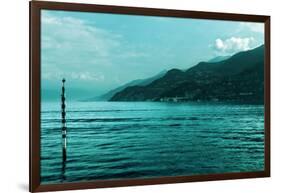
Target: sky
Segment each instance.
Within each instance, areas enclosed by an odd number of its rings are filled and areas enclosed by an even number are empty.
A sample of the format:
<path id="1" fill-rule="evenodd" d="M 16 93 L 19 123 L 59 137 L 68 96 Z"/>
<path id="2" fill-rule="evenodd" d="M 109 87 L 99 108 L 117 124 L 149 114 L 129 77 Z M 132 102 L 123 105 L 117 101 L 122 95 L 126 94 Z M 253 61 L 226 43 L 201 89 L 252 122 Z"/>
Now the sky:
<path id="1" fill-rule="evenodd" d="M 133 80 L 147 78 L 155 75 L 162 71 L 175 68 L 182 69 L 187 69 L 202 61 L 207 61 L 218 56 L 229 56 L 241 51 L 252 49 L 260 45 L 264 44 L 264 23 L 243 22 L 197 19 L 189 19 L 165 17 L 145 16 L 138 16 L 115 14 L 92 13 L 65 11 L 41 10 L 41 87 L 43 100 L 54 99 L 59 99 L 59 95 L 62 77 L 66 79 L 66 87 L 71 99 L 86 99 L 103 94 L 109 90 L 117 87 Z"/>

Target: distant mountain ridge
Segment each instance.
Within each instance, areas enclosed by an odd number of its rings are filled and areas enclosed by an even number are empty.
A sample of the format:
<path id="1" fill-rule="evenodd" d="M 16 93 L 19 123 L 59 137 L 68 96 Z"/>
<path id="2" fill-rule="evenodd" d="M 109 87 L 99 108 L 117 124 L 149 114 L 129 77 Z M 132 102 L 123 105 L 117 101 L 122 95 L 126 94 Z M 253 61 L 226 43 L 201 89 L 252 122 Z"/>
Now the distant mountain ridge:
<path id="1" fill-rule="evenodd" d="M 201 62 L 185 71 L 177 69 L 171 69 L 163 76 L 151 82 L 150 84 L 142 86 L 143 85 L 128 86 L 111 97 L 110 101 L 188 101 L 201 100 L 230 101 L 253 102 L 263 102 L 263 76 L 264 54 L 264 44 L 254 49 L 246 51 L 240 52 L 224 60 L 216 62 Z"/>
<path id="2" fill-rule="evenodd" d="M 213 63 L 220 62 L 227 59 L 231 57 L 232 56 L 218 56 L 216 57 L 211 59 L 206 62 L 211 63 Z"/>
<path id="3" fill-rule="evenodd" d="M 139 79 L 131 81 L 127 83 L 109 91 L 102 95 L 85 100 L 88 101 L 105 101 L 109 100 L 117 93 L 128 87 L 133 86 L 139 85 L 140 86 L 145 86 L 149 84 L 155 80 L 160 78 L 165 75 L 167 71 L 165 69 L 157 74 L 151 77 L 144 79 Z"/>

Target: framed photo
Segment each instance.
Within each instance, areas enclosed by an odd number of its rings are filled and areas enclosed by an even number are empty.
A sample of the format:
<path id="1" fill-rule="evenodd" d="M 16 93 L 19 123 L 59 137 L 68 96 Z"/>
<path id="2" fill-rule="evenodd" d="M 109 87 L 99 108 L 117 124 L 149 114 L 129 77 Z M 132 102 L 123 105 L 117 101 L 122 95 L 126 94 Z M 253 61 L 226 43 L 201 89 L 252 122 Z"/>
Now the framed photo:
<path id="1" fill-rule="evenodd" d="M 30 5 L 30 191 L 34 192 L 94 188 L 203 181 L 266 177 L 270 176 L 270 16 L 191 11 L 82 4 L 32 1 Z"/>

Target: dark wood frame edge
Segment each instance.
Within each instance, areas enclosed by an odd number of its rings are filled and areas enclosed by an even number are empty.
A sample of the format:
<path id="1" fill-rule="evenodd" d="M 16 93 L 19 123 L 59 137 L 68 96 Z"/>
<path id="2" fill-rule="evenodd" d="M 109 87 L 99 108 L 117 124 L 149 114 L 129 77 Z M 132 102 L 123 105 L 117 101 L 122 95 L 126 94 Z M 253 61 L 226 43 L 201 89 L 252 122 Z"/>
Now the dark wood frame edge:
<path id="1" fill-rule="evenodd" d="M 34 192 L 40 185 L 40 64 L 40 9 L 36 7 L 36 2 L 30 2 L 29 11 L 29 24 L 30 30 L 29 34 L 30 38 L 29 40 L 30 52 L 30 64 L 29 74 L 30 72 L 29 79 L 29 112 L 30 116 L 29 118 L 30 122 L 29 125 L 30 129 L 29 140 L 29 166 L 30 164 L 29 173 L 29 191 Z"/>
<path id="2" fill-rule="evenodd" d="M 270 134 L 271 136 L 270 127 L 270 105 L 271 107 L 270 100 L 271 86 L 270 81 L 271 81 L 270 77 L 270 73 L 271 67 L 270 69 L 271 54 L 270 56 L 271 50 L 270 52 L 271 46 L 270 48 L 271 43 L 270 32 L 271 34 L 270 27 L 270 16 L 267 16 L 265 22 L 265 55 L 264 74 L 265 80 L 264 84 L 265 88 L 264 93 L 264 104 L 265 108 L 264 115 L 265 124 L 264 122 L 265 128 L 265 167 L 266 177 L 270 177 L 271 172 L 270 159 L 270 138 L 271 140 Z"/>
<path id="3" fill-rule="evenodd" d="M 30 52 L 29 59 L 29 67 L 30 71 L 29 80 L 29 134 L 29 192 L 36 192 L 53 191 L 98 188 L 143 185 L 148 185 L 174 183 L 194 182 L 205 181 L 240 179 L 249 178 L 270 177 L 270 16 L 226 13 L 192 11 L 161 9 L 150 8 L 132 7 L 115 6 L 87 4 L 64 3 L 41 1 L 31 1 L 29 15 L 30 20 L 29 47 Z M 109 13 L 152 16 L 173 17 L 187 18 L 208 19 L 239 21 L 263 22 L 265 26 L 265 101 L 265 167 L 264 171 L 252 172 L 215 174 L 192 176 L 160 177 L 162 178 L 140 179 L 110 180 L 99 181 L 81 182 L 44 185 L 40 185 L 40 9 L 92 12 Z"/>

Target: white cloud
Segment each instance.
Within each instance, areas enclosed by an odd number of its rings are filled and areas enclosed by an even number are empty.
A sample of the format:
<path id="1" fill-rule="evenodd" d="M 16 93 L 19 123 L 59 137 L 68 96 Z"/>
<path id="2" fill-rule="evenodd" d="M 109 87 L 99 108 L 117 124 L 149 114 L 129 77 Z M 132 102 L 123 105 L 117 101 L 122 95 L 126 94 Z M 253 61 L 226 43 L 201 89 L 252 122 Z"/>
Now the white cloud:
<path id="1" fill-rule="evenodd" d="M 242 28 L 245 28 L 253 32 L 262 33 L 264 33 L 264 25 L 263 23 L 259 23 L 245 22 L 241 22 L 241 24 L 240 24 Z"/>
<path id="2" fill-rule="evenodd" d="M 147 57 L 148 55 L 147 53 L 136 51 L 131 50 L 126 52 L 125 52 L 119 55 L 120 58 L 126 58 L 124 59 L 129 58 L 136 58 Z"/>
<path id="3" fill-rule="evenodd" d="M 48 15 L 44 15 L 41 20 L 42 23 L 45 24 L 57 25 L 61 25 L 62 24 L 60 20 L 54 17 L 52 17 Z"/>
<path id="4" fill-rule="evenodd" d="M 66 16 L 53 14 L 51 11 L 42 11 L 41 45 L 42 47 L 41 56 L 41 60 L 42 78 L 45 80 L 52 81 L 59 80 L 63 77 L 74 80 L 78 82 L 83 81 L 87 81 L 99 83 L 109 81 L 111 79 L 105 80 L 108 75 L 100 73 L 95 70 L 99 69 L 102 72 L 107 72 L 105 69 L 111 68 L 114 61 L 114 55 L 116 55 L 118 51 L 122 51 L 123 47 L 121 45 L 123 38 L 120 34 L 114 33 L 96 26 L 92 21 L 83 20 L 75 17 Z"/>
<path id="5" fill-rule="evenodd" d="M 60 17 L 43 12 L 42 17 L 42 48 L 52 50 L 54 52 L 59 50 L 59 53 L 65 54 L 69 53 L 73 57 L 81 57 L 77 55 L 79 52 L 92 54 L 94 56 L 108 56 L 110 51 L 114 49 L 120 45 L 119 41 L 122 37 L 120 35 L 116 35 L 105 30 L 98 28 L 91 24 L 91 25 L 82 20 L 76 18 L 70 17 Z"/>
<path id="6" fill-rule="evenodd" d="M 213 46 L 212 46 L 218 54 L 223 55 L 227 55 L 236 53 L 241 51 L 245 51 L 251 49 L 255 46 L 255 39 L 252 37 L 247 37 L 243 38 L 237 37 L 231 37 L 229 38 L 224 40 L 219 38 L 215 40 L 215 42 Z"/>
<path id="7" fill-rule="evenodd" d="M 57 71 L 53 70 L 52 72 L 47 72 L 42 74 L 42 78 L 46 80 L 55 80 L 55 81 L 59 80 L 63 77 L 67 77 L 73 79 L 71 80 L 89 81 L 95 81 L 100 82 L 104 81 L 105 78 L 103 74 L 96 72 L 70 72 L 65 72 Z"/>
<path id="8" fill-rule="evenodd" d="M 148 56 L 137 48 L 130 47 L 126 42 L 122 35 L 96 26 L 92 21 L 83 20 L 75 17 L 52 14 L 50 11 L 42 11 L 42 44 L 41 42 L 42 49 L 42 77 L 51 81 L 54 77 L 69 76 L 74 79 L 99 81 L 109 76 L 102 77 L 94 74 L 93 70 L 97 68 L 105 70 L 106 69 L 115 67 L 116 61 L 131 59 L 135 60 L 140 58 Z M 91 72 L 87 74 L 74 74 L 68 73 L 74 70 L 81 71 L 81 65 L 83 65 L 83 69 L 87 69 Z M 56 73 L 55 71 L 51 69 L 56 69 Z M 90 73 L 94 75 L 89 76 Z"/>
<path id="9" fill-rule="evenodd" d="M 86 72 L 72 72 L 70 75 L 71 78 L 75 80 L 90 81 L 103 81 L 105 77 L 104 76 L 104 75 L 99 73 L 95 73 L 91 72 L 92 73 Z"/>

